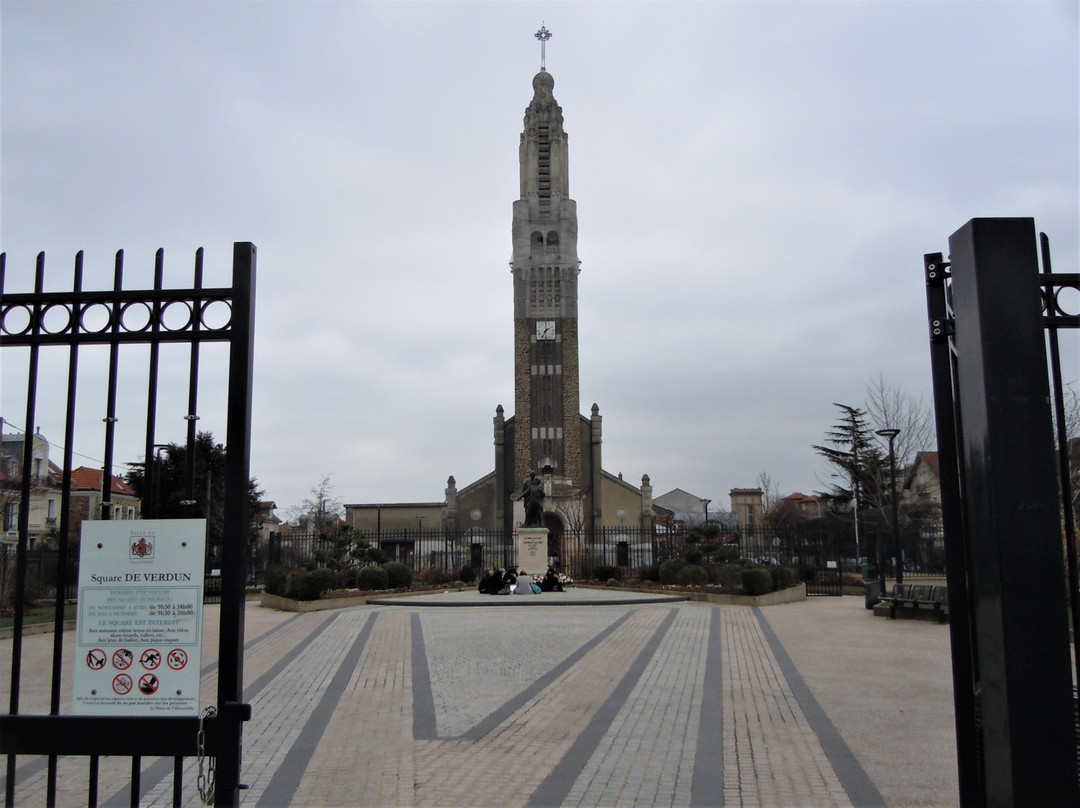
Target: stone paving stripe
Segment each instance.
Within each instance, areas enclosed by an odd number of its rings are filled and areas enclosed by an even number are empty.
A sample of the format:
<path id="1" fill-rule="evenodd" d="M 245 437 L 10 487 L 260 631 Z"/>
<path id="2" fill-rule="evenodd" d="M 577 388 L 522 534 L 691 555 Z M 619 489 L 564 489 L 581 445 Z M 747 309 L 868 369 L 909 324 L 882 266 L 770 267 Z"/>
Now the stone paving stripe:
<path id="1" fill-rule="evenodd" d="M 528 808 L 545 808 L 549 806 L 561 806 L 582 771 L 643 674 L 661 642 L 677 616 L 677 610 L 672 608 L 609 697 L 592 718 L 587 727 L 576 739 L 552 771 L 536 789 L 527 804 Z"/>
<path id="2" fill-rule="evenodd" d="M 814 696 L 800 674 L 759 607 L 754 607 L 753 612 L 796 700 L 799 704 L 810 726 L 818 737 L 821 746 L 837 777 L 855 808 L 883 808 L 886 804 L 884 799 Z"/>
<path id="3" fill-rule="evenodd" d="M 487 717 L 459 736 L 452 736 L 440 740 L 457 740 L 478 741 L 500 727 L 515 713 L 527 704 L 578 662 L 583 657 L 631 617 L 634 612 L 628 611 L 594 636 L 560 663 L 523 690 L 519 694 L 502 705 Z"/>
<path id="4" fill-rule="evenodd" d="M 335 614 L 325 621 L 274 666 L 252 683 L 244 692 L 245 701 L 249 701 L 253 697 L 276 677 L 288 664 L 305 650 L 339 615 Z M 142 772 L 140 780 L 140 798 L 146 798 L 167 777 L 172 776 L 174 765 L 173 758 L 158 758 Z M 102 804 L 102 808 L 122 808 L 130 804 L 130 782 Z M 299 613 L 294 616 L 245 643 L 245 653 L 299 617 Z M 204 677 L 216 670 L 219 663 L 215 660 L 201 670 L 200 676 Z"/>
<path id="5" fill-rule="evenodd" d="M 301 655 L 322 633 L 328 629 L 335 620 L 342 616 L 341 613 L 337 613 L 312 630 L 311 634 L 295 646 L 292 650 L 244 689 L 243 698 L 248 703 L 269 684 L 295 659 Z M 261 636 L 267 637 L 273 630 Z"/>
<path id="6" fill-rule="evenodd" d="M 721 607 L 717 606 L 712 609 L 705 667 L 697 749 L 694 764 L 690 803 L 691 808 L 721 808 L 724 804 L 723 711 L 722 651 L 723 629 L 720 615 Z"/>
<path id="7" fill-rule="evenodd" d="M 259 643 L 290 624 L 302 615 L 298 613 L 275 626 L 272 627 L 258 636 L 247 641 L 244 647 L 245 653 Z M 201 678 L 206 676 L 218 668 L 219 660 L 215 660 L 203 668 L 200 673 Z"/>
<path id="8" fill-rule="evenodd" d="M 291 801 L 297 790 L 305 770 L 321 738 L 333 711 L 350 681 L 377 616 L 371 613 L 317 705 L 257 804 L 262 808 L 285 805 Z"/>
<path id="9" fill-rule="evenodd" d="M 419 613 L 413 611 L 411 618 L 412 691 L 413 701 L 413 740 L 434 740 L 437 734 L 437 727 L 434 698 L 431 686 L 428 662 L 423 639 L 421 622 Z"/>

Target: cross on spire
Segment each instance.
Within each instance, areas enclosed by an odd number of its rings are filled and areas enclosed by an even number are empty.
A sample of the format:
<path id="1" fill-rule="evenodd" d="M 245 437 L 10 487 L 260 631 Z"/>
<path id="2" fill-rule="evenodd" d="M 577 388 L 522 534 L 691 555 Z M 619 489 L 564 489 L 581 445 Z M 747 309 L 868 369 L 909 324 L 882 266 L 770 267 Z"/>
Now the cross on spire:
<path id="1" fill-rule="evenodd" d="M 546 73 L 546 42 L 552 37 L 552 33 L 546 29 L 546 25 L 542 24 L 541 29 L 533 36 L 540 41 L 541 47 L 541 71 Z"/>

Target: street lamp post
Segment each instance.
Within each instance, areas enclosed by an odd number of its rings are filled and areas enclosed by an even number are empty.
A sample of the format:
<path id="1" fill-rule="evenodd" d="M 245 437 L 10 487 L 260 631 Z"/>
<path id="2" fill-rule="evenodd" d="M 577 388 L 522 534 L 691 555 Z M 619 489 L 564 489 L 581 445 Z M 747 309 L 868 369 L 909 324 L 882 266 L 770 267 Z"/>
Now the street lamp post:
<path id="1" fill-rule="evenodd" d="M 903 583 L 902 553 L 901 549 L 898 516 L 898 506 L 896 486 L 896 476 L 894 443 L 895 439 L 901 432 L 897 429 L 884 429 L 875 431 L 877 435 L 887 438 L 889 447 L 890 482 L 894 549 L 896 570 L 895 571 L 895 579 L 897 584 Z"/>

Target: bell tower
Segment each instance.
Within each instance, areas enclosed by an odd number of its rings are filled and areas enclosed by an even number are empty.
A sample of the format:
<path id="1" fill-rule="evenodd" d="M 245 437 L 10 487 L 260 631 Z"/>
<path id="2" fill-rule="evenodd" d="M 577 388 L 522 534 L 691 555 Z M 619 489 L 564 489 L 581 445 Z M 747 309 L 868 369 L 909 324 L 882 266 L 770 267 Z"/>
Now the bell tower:
<path id="1" fill-rule="evenodd" d="M 576 202 L 569 198 L 567 135 L 563 128 L 562 110 L 553 97 L 554 78 L 543 68 L 533 79 L 534 96 L 526 110 L 519 148 L 520 198 L 513 203 L 513 260 L 515 376 L 514 479 L 521 480 L 549 465 L 556 480 L 583 486 L 582 431 L 579 411 L 577 293 L 578 274 Z"/>

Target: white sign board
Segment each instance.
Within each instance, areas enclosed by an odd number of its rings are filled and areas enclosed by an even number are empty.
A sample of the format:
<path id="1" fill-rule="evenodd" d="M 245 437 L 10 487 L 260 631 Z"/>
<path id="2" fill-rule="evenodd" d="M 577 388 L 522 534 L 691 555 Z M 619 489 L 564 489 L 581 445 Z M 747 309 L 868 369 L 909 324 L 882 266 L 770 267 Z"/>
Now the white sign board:
<path id="1" fill-rule="evenodd" d="M 129 716 L 166 715 L 198 715 L 206 521 L 199 519 L 147 520 L 87 521 L 82 524 L 73 707 L 74 714 Z"/>

